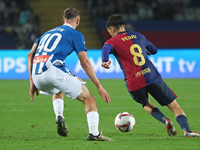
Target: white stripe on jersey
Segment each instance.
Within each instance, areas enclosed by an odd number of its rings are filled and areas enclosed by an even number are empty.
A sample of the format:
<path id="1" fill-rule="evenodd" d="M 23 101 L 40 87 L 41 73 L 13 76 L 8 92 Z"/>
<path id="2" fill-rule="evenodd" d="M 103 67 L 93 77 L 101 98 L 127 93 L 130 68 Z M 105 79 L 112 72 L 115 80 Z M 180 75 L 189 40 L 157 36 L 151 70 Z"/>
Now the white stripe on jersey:
<path id="1" fill-rule="evenodd" d="M 37 72 L 39 74 L 43 72 L 42 68 L 44 67 L 44 63 L 45 63 L 47 62 L 42 62 L 40 63 L 39 64 L 39 68 Z M 47 52 L 43 52 L 42 55 L 47 55 Z"/>
<path id="2" fill-rule="evenodd" d="M 34 63 L 32 66 L 32 74 L 35 74 L 36 73 L 36 69 L 37 63 Z M 35 55 L 35 56 L 39 56 L 39 53 L 38 53 L 36 54 Z"/>

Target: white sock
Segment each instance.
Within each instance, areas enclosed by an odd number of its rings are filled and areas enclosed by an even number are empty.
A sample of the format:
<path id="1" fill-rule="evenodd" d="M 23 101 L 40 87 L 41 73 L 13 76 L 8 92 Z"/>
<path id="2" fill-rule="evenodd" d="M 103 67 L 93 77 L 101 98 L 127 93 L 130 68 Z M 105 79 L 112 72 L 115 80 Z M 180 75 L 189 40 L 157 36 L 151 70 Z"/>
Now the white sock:
<path id="1" fill-rule="evenodd" d="M 61 99 L 55 99 L 53 102 L 53 107 L 56 118 L 57 121 L 57 117 L 60 116 L 64 118 L 63 114 L 64 106 L 64 101 Z"/>
<path id="2" fill-rule="evenodd" d="M 89 111 L 91 112 L 88 112 L 86 116 L 87 116 L 87 120 L 89 129 L 89 133 L 91 133 L 95 136 L 99 135 L 98 127 L 99 123 L 99 116 L 98 112 L 93 111 Z"/>

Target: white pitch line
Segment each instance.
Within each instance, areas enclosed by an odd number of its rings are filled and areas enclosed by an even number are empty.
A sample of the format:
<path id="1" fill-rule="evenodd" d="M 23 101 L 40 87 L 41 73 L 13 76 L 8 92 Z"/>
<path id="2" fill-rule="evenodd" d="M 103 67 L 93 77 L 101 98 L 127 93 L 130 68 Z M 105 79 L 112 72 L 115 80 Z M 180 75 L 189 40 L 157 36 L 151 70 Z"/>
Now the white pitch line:
<path id="1" fill-rule="evenodd" d="M 38 111 L 53 111 L 53 109 L 9 109 L 11 110 L 5 109 L 6 110 L 2 109 L 1 108 L 0 112 L 18 112 L 16 111 L 20 112 L 29 111 L 27 112 Z M 140 107 L 101 107 L 97 109 L 100 110 L 113 110 L 122 109 L 126 110 L 129 109 L 134 109 L 132 110 L 137 109 L 143 109 L 142 106 Z M 181 106 L 182 108 L 187 109 L 191 109 L 191 108 L 195 109 L 199 109 L 200 107 L 200 106 Z M 84 106 L 83 108 L 75 108 L 71 109 L 65 108 L 64 111 L 71 111 L 80 110 L 80 109 L 84 110 Z M 159 106 L 160 109 L 168 109 L 167 107 L 163 107 Z"/>

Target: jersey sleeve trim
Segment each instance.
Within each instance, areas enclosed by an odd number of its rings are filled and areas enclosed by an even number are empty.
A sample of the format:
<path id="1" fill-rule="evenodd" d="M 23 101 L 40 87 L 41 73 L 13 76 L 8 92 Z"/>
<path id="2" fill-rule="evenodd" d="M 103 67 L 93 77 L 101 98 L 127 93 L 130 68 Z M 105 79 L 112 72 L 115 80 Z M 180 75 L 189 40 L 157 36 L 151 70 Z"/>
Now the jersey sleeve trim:
<path id="1" fill-rule="evenodd" d="M 111 54 L 114 48 L 113 47 L 111 44 L 105 44 L 102 49 L 102 62 L 108 62 L 109 60 L 109 54 Z"/>

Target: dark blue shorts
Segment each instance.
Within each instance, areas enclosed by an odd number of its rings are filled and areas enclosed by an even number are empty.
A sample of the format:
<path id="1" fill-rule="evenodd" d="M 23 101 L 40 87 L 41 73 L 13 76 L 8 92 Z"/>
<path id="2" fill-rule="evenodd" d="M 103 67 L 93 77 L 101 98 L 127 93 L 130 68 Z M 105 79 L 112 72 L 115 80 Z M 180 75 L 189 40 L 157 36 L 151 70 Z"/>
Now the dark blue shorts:
<path id="1" fill-rule="evenodd" d="M 169 104 L 176 99 L 177 95 L 170 89 L 164 81 L 162 81 L 160 82 L 154 83 L 152 84 L 135 91 L 131 91 L 130 93 L 133 99 L 137 102 L 141 104 L 143 104 L 143 106 L 147 105 L 149 101 L 148 93 L 162 106 L 168 105 Z"/>

